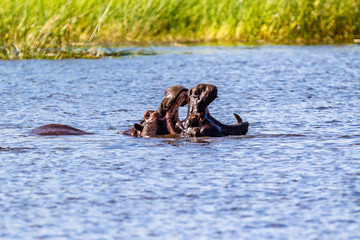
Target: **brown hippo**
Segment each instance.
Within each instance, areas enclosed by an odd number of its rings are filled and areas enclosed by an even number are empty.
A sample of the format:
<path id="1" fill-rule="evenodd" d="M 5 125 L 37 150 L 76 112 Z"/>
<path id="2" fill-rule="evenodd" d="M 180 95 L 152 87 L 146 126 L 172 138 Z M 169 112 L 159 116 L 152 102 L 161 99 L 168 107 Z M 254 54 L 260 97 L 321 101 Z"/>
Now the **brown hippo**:
<path id="1" fill-rule="evenodd" d="M 231 125 L 227 125 L 220 122 L 211 116 L 207 106 L 217 97 L 217 90 L 216 86 L 208 84 L 199 84 L 188 91 L 188 111 L 186 119 L 177 123 L 176 128 L 181 130 L 181 136 L 189 137 L 200 136 L 207 136 L 218 137 L 232 135 L 244 135 L 247 134 L 249 122 L 242 122 L 242 119 L 236 114 L 234 114 L 238 122 L 237 124 Z"/>
<path id="2" fill-rule="evenodd" d="M 82 130 L 65 125 L 59 124 L 50 124 L 42 126 L 36 128 L 29 132 L 31 133 L 29 134 L 36 135 L 48 136 L 53 135 L 83 135 L 94 134 L 92 133 L 86 132 Z"/>
<path id="3" fill-rule="evenodd" d="M 138 125 L 137 123 L 131 128 L 121 133 L 128 135 L 139 137 L 152 137 L 162 135 L 174 134 L 178 135 L 180 131 L 175 129 L 175 125 L 179 120 L 178 110 L 180 106 L 185 106 L 187 102 L 187 88 L 178 85 L 167 88 L 164 95 L 159 108 L 155 111 L 150 110 L 146 111 L 144 115 L 144 119 Z"/>

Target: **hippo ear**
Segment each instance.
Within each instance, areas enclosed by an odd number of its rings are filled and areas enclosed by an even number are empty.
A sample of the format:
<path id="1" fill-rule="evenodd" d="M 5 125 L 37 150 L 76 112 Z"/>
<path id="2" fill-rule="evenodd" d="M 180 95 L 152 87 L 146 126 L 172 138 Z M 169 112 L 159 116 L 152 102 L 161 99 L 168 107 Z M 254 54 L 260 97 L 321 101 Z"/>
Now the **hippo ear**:
<path id="1" fill-rule="evenodd" d="M 141 125 L 136 123 L 135 125 L 134 123 L 134 128 L 139 131 L 142 131 L 143 130 L 143 126 Z"/>

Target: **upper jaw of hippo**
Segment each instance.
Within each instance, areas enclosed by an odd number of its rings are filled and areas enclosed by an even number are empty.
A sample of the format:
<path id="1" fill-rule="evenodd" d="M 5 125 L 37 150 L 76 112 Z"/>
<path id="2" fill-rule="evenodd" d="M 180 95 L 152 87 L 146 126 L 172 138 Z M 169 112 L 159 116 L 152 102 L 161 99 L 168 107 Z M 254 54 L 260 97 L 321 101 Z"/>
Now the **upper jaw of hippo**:
<path id="1" fill-rule="evenodd" d="M 217 90 L 216 86 L 208 84 L 199 84 L 192 88 L 188 92 L 188 111 L 186 119 L 177 123 L 176 127 L 180 132 L 182 136 L 192 137 L 193 136 L 220 136 L 221 132 L 218 126 L 214 125 L 211 121 L 208 120 L 206 115 L 208 106 L 212 101 L 216 99 L 217 95 Z"/>
<path id="2" fill-rule="evenodd" d="M 160 106 L 158 110 L 162 113 L 164 113 L 172 108 L 173 108 L 174 104 L 180 105 L 177 107 L 184 106 L 185 106 L 187 102 L 187 95 L 186 93 L 186 98 L 180 102 L 179 100 L 179 96 L 181 96 L 185 91 L 185 93 L 189 90 L 184 87 L 179 85 L 175 85 L 177 86 L 172 86 L 166 89 L 162 100 Z"/>
<path id="3" fill-rule="evenodd" d="M 183 91 L 178 95 L 176 99 L 171 106 L 172 107 L 169 107 L 165 113 L 162 118 L 165 122 L 166 123 L 166 127 L 168 130 L 170 134 L 177 134 L 181 132 L 175 128 L 176 125 L 179 121 L 179 116 L 178 111 L 180 106 L 182 106 L 187 103 L 188 100 L 186 91 Z"/>
<path id="4" fill-rule="evenodd" d="M 217 87 L 213 85 L 209 84 L 198 84 L 198 85 L 192 88 L 188 91 L 189 114 L 205 113 L 206 110 L 208 106 L 212 102 L 217 98 Z"/>
<path id="5" fill-rule="evenodd" d="M 174 86 L 172 86 L 166 89 L 158 111 L 162 119 L 166 122 L 168 130 L 169 130 L 170 134 L 175 134 L 175 126 L 176 124 L 179 120 L 179 116 L 178 111 L 180 106 L 185 106 L 188 102 L 188 94 L 187 91 L 189 90 L 182 86 L 178 85 Z"/>

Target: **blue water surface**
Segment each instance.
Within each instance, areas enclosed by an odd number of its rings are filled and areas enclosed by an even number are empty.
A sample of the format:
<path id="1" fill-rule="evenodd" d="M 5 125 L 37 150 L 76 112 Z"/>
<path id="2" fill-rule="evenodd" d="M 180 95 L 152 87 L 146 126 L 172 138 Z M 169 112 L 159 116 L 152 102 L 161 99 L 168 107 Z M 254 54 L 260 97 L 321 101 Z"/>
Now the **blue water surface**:
<path id="1" fill-rule="evenodd" d="M 40 60 L 0 61 L 0 239 L 360 239 L 360 45 L 342 46 L 294 46 L 153 48 L 159 55 L 89 60 Z M 219 98 L 210 105 L 210 111 L 214 117 L 227 124 L 235 123 L 234 112 L 250 123 L 248 135 L 217 138 L 135 138 L 115 133 L 125 130 L 141 119 L 146 110 L 158 108 L 165 89 L 170 86 L 179 84 L 190 88 L 200 82 L 217 85 Z M 62 123 L 95 133 L 94 135 L 45 137 L 28 135 L 31 129 L 49 123 Z M 186 117 L 186 107 L 180 110 L 180 118 Z"/>

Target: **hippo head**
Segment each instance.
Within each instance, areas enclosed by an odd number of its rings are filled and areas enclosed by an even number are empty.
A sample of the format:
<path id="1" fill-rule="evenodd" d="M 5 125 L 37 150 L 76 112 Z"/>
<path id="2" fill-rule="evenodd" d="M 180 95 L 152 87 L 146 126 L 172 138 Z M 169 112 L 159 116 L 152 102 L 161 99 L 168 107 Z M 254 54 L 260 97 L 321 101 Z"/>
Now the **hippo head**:
<path id="1" fill-rule="evenodd" d="M 126 131 L 125 134 L 134 136 L 151 137 L 159 135 L 173 134 L 177 134 L 175 130 L 175 124 L 179 121 L 178 110 L 180 106 L 186 105 L 188 100 L 187 95 L 187 89 L 178 85 L 167 88 L 164 95 L 159 108 L 155 111 L 150 110 L 146 111 L 144 115 L 144 119 L 139 123 L 134 124 L 133 128 Z"/>
<path id="2" fill-rule="evenodd" d="M 205 112 L 205 111 L 210 103 L 217 98 L 217 87 L 213 85 L 207 84 L 199 84 L 189 90 L 188 94 L 189 114 L 196 113 L 198 113 Z"/>
<path id="3" fill-rule="evenodd" d="M 159 123 L 160 118 L 160 114 L 157 111 L 149 110 L 144 113 L 144 120 L 141 121 L 140 124 L 136 123 L 133 128 L 135 132 L 137 133 L 132 136 L 155 136 L 159 130 L 159 128 L 161 125 Z"/>
<path id="4" fill-rule="evenodd" d="M 131 128 L 127 130 L 122 132 L 118 132 L 118 133 L 122 133 L 126 135 L 135 136 L 133 137 L 138 137 L 142 136 L 142 133 L 144 129 L 144 126 L 146 126 L 146 132 L 150 132 L 151 127 L 152 128 L 151 124 L 152 120 L 152 116 L 154 112 L 153 110 L 147 110 L 144 115 L 144 119 L 139 123 L 135 123 Z"/>

